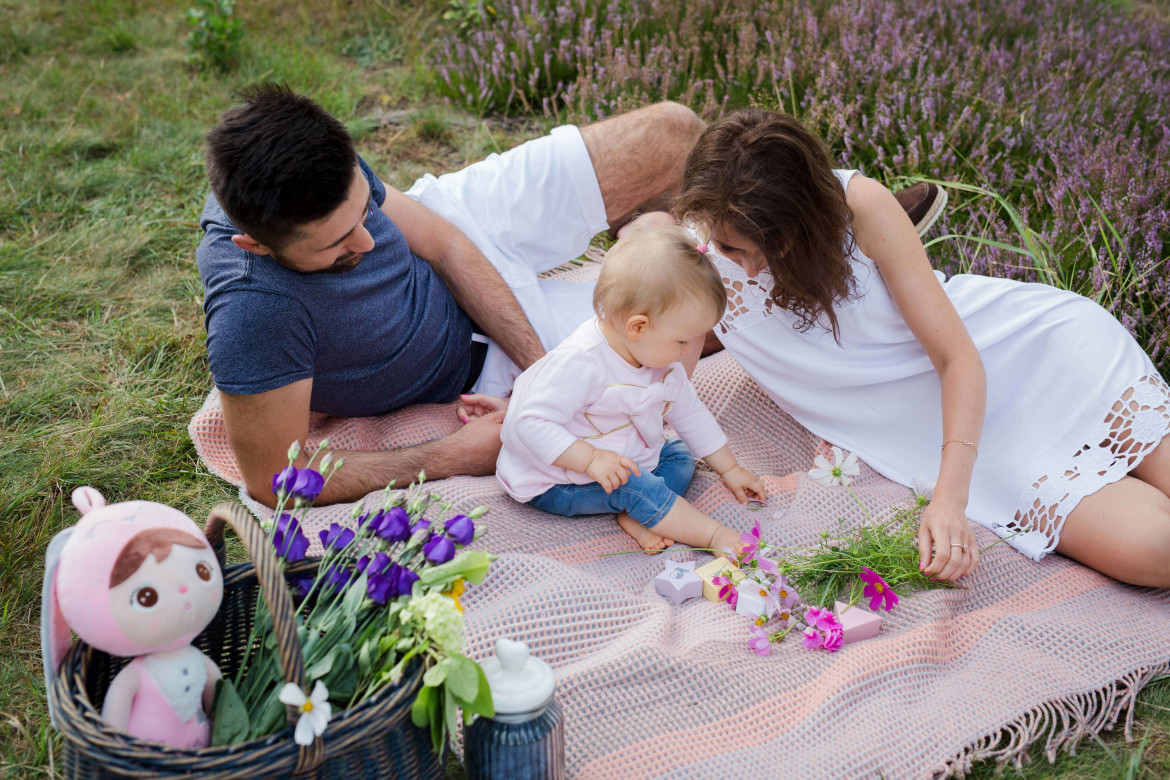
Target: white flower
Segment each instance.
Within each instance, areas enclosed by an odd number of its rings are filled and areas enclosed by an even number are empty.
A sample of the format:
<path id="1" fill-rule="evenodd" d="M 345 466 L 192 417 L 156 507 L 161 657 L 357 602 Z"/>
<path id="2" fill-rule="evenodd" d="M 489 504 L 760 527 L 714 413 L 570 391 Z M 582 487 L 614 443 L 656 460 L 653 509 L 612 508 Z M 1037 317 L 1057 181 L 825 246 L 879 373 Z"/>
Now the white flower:
<path id="1" fill-rule="evenodd" d="M 933 479 L 928 480 L 925 476 L 920 474 L 913 479 L 913 485 L 912 490 L 915 497 L 919 497 L 929 499 L 931 498 L 937 481 Z"/>
<path id="2" fill-rule="evenodd" d="M 307 699 L 301 688 L 293 683 L 287 683 L 278 694 L 278 698 L 282 703 L 298 708 L 300 715 L 294 731 L 294 741 L 299 745 L 306 746 L 311 745 L 316 737 L 322 735 L 331 717 L 331 706 L 328 700 L 329 695 L 325 685 L 319 679 L 315 684 L 311 695 Z"/>
<path id="3" fill-rule="evenodd" d="M 832 486 L 840 484 L 849 485 L 851 478 L 860 475 L 860 468 L 857 463 L 857 454 L 851 453 L 846 457 L 839 447 L 833 445 L 832 452 L 835 460 L 831 463 L 824 455 L 817 455 L 814 461 L 815 467 L 808 472 L 809 477 L 815 481 L 825 486 Z"/>

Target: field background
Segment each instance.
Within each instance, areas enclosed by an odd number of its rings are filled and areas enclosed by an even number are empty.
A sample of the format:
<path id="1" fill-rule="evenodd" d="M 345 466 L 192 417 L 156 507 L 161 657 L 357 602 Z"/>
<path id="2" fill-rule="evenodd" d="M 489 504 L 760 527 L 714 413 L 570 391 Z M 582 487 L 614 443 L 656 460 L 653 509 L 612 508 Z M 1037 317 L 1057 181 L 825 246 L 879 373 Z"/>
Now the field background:
<path id="1" fill-rule="evenodd" d="M 187 63 L 185 3 L 83 0 L 31 3 L 0 0 L 0 771 L 6 778 L 51 775 L 56 741 L 45 717 L 37 631 L 43 552 L 53 533 L 77 520 L 68 495 L 78 484 L 96 485 L 110 500 L 149 499 L 169 503 L 198 518 L 235 491 L 201 468 L 185 429 L 210 386 L 194 251 L 206 188 L 200 141 L 241 85 L 263 80 L 285 81 L 346 121 L 362 153 L 387 183 L 403 189 L 422 173 L 448 171 L 542 133 L 560 121 L 587 121 L 663 97 L 685 101 L 709 120 L 736 106 L 754 103 L 796 112 L 825 136 L 838 157 L 897 188 L 914 176 L 956 181 L 947 215 L 928 237 L 937 267 L 1049 281 L 1095 297 L 1127 324 L 1169 377 L 1167 270 L 1170 212 L 1170 3 L 980 2 L 673 0 L 554 3 L 542 0 L 426 2 L 317 0 L 293 4 L 259 0 L 236 9 L 246 35 L 231 70 L 195 70 Z M 1139 699 L 1133 745 L 1112 733 L 1051 764 L 1035 749 L 1025 778 L 1170 777 L 1170 679 L 1151 684 Z M 979 764 L 975 775 L 990 778 L 996 767 Z"/>

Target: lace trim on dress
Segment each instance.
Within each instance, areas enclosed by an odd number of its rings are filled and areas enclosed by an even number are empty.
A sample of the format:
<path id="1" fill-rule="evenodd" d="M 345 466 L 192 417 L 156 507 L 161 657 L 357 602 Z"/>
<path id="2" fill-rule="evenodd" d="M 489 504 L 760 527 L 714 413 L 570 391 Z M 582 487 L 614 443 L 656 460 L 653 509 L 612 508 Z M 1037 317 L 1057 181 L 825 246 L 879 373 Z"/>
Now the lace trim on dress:
<path id="1" fill-rule="evenodd" d="M 721 334 L 749 327 L 763 320 L 772 314 L 774 303 L 771 295 L 774 279 L 769 269 L 762 269 L 755 277 L 751 277 L 737 264 L 721 255 L 712 248 L 708 252 L 708 256 L 721 275 L 727 296 L 727 305 L 725 313 L 717 326 Z"/>
<path id="2" fill-rule="evenodd" d="M 1013 520 L 994 529 L 1002 536 L 1018 533 L 1008 542 L 1037 561 L 1055 549 L 1066 517 L 1082 499 L 1126 475 L 1170 433 L 1170 387 L 1158 374 L 1147 374 L 1125 390 L 1080 449 L 1073 453 L 1065 472 L 1042 475 L 1023 492 L 1017 504 L 1020 508 Z"/>

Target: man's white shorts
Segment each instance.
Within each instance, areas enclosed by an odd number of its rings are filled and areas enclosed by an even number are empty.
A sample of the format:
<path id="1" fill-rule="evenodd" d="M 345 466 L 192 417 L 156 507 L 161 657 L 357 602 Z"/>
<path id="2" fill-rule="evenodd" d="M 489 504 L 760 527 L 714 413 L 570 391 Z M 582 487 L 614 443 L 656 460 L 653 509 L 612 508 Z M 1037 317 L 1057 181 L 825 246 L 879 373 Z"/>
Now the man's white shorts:
<path id="1" fill-rule="evenodd" d="M 608 228 L 600 187 L 580 130 L 573 126 L 560 126 L 545 136 L 443 176 L 424 175 L 405 193 L 460 228 L 496 268 L 514 294 L 547 350 L 556 346 L 592 314 L 592 283 L 537 279 L 539 274 L 584 254 L 593 236 Z M 496 395 L 507 395 L 520 371 L 495 342 L 491 342 L 475 391 Z"/>

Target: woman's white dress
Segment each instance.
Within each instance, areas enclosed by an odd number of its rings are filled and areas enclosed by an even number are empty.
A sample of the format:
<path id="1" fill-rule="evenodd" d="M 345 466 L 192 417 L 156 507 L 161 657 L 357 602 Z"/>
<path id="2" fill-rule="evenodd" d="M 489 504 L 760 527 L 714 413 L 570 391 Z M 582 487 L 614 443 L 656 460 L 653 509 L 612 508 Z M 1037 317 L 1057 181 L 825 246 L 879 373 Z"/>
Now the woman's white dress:
<path id="1" fill-rule="evenodd" d="M 987 374 L 987 410 L 967 509 L 968 517 L 994 531 L 1035 561 L 1055 549 L 1064 520 L 1082 498 L 1123 477 L 1170 432 L 1170 389 L 1139 345 L 1111 314 L 1087 298 L 1049 286 L 974 275 L 945 276 L 934 272 L 978 348 Z M 836 306 L 841 344 L 821 325 L 801 333 L 796 318 L 770 302 L 772 276 L 766 269 L 753 278 L 712 248 L 710 254 L 729 292 L 727 312 L 715 330 L 724 346 L 780 407 L 817 436 L 852 451 L 887 478 L 910 487 L 916 476 L 937 476 L 943 443 L 940 381 L 926 353 L 901 316 L 873 261 L 856 248 L 851 258 L 857 296 Z M 835 171 L 845 188 L 855 171 Z"/>

